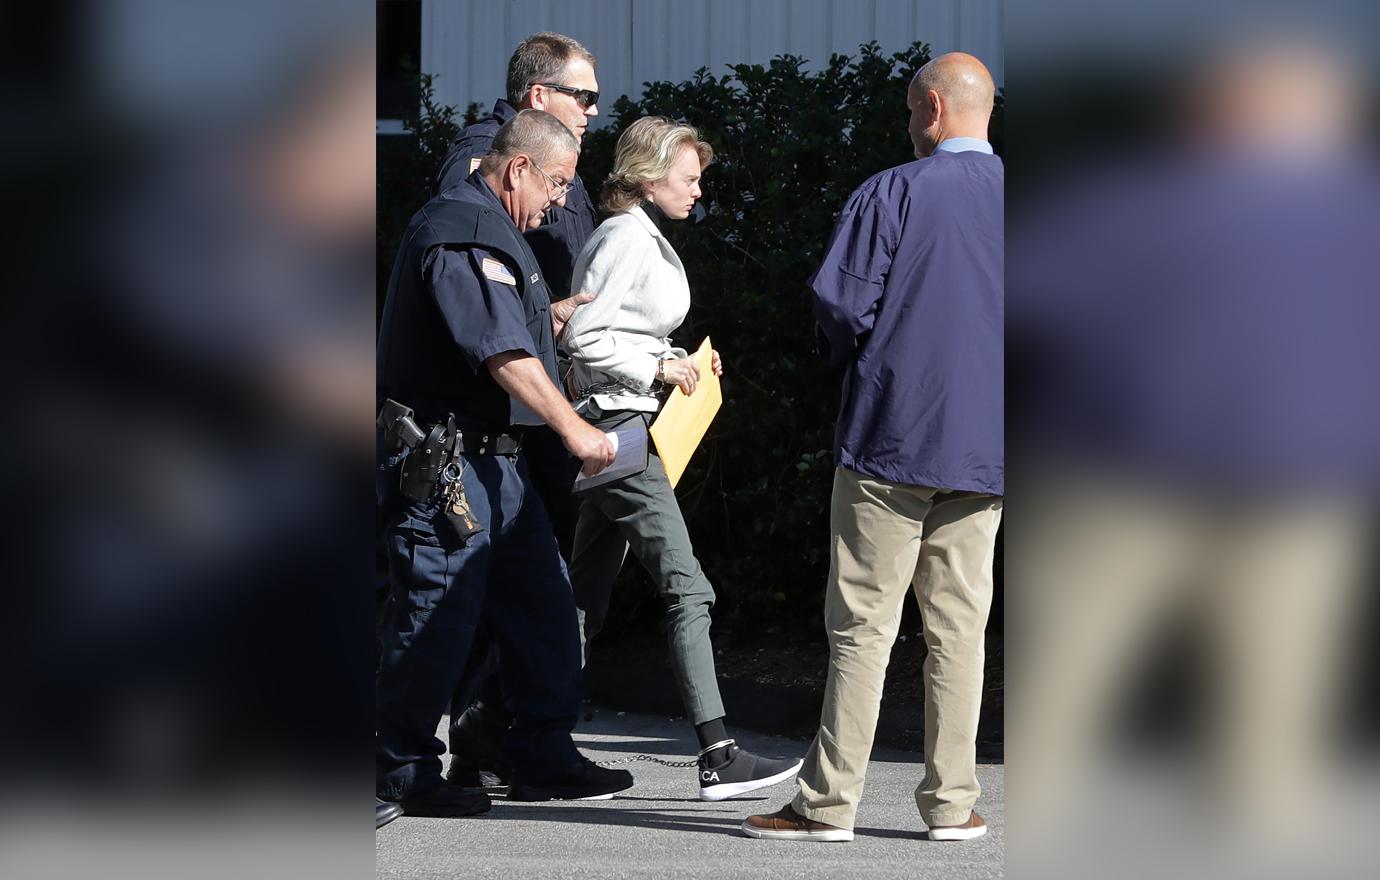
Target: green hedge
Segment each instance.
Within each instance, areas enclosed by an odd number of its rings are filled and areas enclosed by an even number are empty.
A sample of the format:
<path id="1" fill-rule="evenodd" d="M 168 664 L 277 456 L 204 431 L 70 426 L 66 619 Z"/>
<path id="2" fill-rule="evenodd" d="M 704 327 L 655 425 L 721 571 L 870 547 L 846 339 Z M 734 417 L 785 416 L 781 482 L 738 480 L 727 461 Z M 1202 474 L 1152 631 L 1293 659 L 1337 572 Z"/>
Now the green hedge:
<path id="1" fill-rule="evenodd" d="M 717 153 L 702 182 L 708 218 L 697 226 L 677 223 L 671 237 L 689 275 L 693 307 L 674 339 L 688 349 L 709 334 L 725 359 L 724 407 L 677 490 L 700 559 L 719 595 L 714 627 L 719 636 L 818 633 L 828 556 L 828 506 L 833 466 L 830 450 L 842 375 L 825 369 L 813 352 L 813 324 L 806 281 L 816 268 L 838 211 L 849 194 L 869 175 L 911 159 L 905 93 L 912 74 L 931 57 L 926 43 L 886 56 L 875 43 L 864 45 L 855 57 L 834 54 L 822 70 L 808 73 L 800 56 L 779 56 L 766 65 L 737 65 L 718 78 L 703 68 L 685 83 L 650 82 L 639 100 L 620 98 L 612 107 L 613 124 L 586 135 L 579 171 L 595 197 L 612 164 L 614 143 L 625 126 L 645 115 L 664 115 L 694 124 Z M 423 77 L 424 111 L 400 157 L 380 157 L 380 283 L 385 283 L 398 237 L 410 213 L 426 199 L 426 183 L 456 126 L 455 111 L 432 103 L 429 79 Z M 626 588 L 645 579 L 638 566 L 626 565 L 610 626 L 661 618 L 660 602 L 645 602 L 646 590 Z M 1001 152 L 1001 97 L 991 126 L 994 145 Z"/>

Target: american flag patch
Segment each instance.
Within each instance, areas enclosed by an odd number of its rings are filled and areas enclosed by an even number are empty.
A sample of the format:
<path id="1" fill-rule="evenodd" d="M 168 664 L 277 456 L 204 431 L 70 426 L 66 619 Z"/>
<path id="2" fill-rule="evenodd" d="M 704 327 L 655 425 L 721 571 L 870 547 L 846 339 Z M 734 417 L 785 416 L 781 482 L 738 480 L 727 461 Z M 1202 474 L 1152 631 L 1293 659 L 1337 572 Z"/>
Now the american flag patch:
<path id="1" fill-rule="evenodd" d="M 477 169 L 481 163 L 482 157 L 473 157 L 469 163 L 469 173 L 473 173 Z"/>
<path id="2" fill-rule="evenodd" d="M 510 285 L 516 286 L 516 278 L 506 266 L 496 259 L 485 257 L 482 261 L 481 267 L 484 275 L 491 280 Z"/>

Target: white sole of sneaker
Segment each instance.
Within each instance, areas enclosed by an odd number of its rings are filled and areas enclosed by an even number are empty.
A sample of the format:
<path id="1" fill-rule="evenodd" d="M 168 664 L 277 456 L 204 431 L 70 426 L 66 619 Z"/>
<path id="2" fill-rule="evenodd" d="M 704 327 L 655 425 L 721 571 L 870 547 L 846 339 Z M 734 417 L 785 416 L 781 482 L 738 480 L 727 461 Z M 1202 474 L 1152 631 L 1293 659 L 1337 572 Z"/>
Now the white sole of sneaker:
<path id="1" fill-rule="evenodd" d="M 784 831 L 760 829 L 749 825 L 745 822 L 740 827 L 744 834 L 750 837 L 758 839 L 801 840 L 820 842 L 851 842 L 854 838 L 853 830 L 843 829 L 835 829 L 827 831 Z"/>
<path id="2" fill-rule="evenodd" d="M 929 839 L 936 841 L 957 841 L 973 839 L 984 835 L 988 828 L 984 825 L 976 828 L 930 828 L 929 833 Z"/>
<path id="3" fill-rule="evenodd" d="M 736 783 L 723 783 L 700 788 L 700 799 L 707 801 L 720 801 L 779 783 L 796 775 L 803 764 L 803 758 L 786 770 L 772 776 L 760 779 Z"/>
<path id="4" fill-rule="evenodd" d="M 579 800 L 585 801 L 606 800 L 612 800 L 614 796 L 613 792 L 604 794 L 594 795 L 576 799 Z"/>

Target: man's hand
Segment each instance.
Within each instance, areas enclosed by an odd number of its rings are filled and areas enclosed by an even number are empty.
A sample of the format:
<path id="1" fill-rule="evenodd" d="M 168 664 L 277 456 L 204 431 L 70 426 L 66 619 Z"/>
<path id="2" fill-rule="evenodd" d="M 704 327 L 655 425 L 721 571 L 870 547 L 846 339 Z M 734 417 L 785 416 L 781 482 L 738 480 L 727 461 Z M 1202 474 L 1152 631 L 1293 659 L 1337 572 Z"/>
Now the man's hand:
<path id="1" fill-rule="evenodd" d="M 715 376 L 721 377 L 723 374 L 723 366 L 720 354 L 717 350 L 712 350 L 712 357 L 711 368 Z"/>
<path id="2" fill-rule="evenodd" d="M 554 336 L 559 339 L 565 327 L 579 306 L 594 301 L 596 294 L 588 292 L 582 292 L 565 299 L 551 303 L 550 310 L 553 326 Z"/>
<path id="3" fill-rule="evenodd" d="M 614 455 L 612 444 L 604 433 L 592 427 L 574 411 L 559 390 L 554 386 L 540 361 L 525 350 L 511 350 L 492 356 L 483 362 L 499 386 L 511 396 L 528 406 L 560 436 L 567 449 L 583 462 L 582 472 L 591 477 L 612 462 Z"/>
<path id="4" fill-rule="evenodd" d="M 615 455 L 611 441 L 605 433 L 583 421 L 579 420 L 570 424 L 561 436 L 564 444 L 571 454 L 582 460 L 581 473 L 587 477 L 593 476 L 611 464 Z"/>

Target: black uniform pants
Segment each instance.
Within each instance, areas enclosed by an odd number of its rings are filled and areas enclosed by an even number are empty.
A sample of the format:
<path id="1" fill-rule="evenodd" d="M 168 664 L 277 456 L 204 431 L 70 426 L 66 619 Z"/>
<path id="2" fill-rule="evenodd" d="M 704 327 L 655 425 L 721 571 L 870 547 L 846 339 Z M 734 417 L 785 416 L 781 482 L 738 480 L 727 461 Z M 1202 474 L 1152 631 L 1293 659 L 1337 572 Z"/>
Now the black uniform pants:
<path id="1" fill-rule="evenodd" d="M 506 746 L 513 765 L 537 776 L 566 769 L 580 758 L 570 735 L 577 720 L 580 700 L 580 659 L 575 607 L 569 583 L 545 512 L 522 461 L 502 456 L 465 457 L 462 478 L 473 514 L 486 530 L 462 543 L 442 512 L 439 498 L 412 503 L 390 488 L 386 504 L 390 591 L 377 684 L 376 781 L 378 795 L 393 800 L 440 784 L 442 744 L 435 734 L 467 663 L 477 628 L 487 629 L 499 655 L 502 688 L 515 719 Z"/>
<path id="2" fill-rule="evenodd" d="M 556 537 L 561 557 L 568 564 L 571 557 L 575 529 L 579 514 L 579 501 L 570 490 L 579 467 L 579 462 L 569 454 L 558 435 L 547 426 L 526 428 L 522 456 L 526 461 L 531 480 L 546 509 Z M 494 643 L 488 632 L 482 626 L 476 634 L 466 669 L 453 695 L 450 706 L 452 724 L 473 702 L 478 701 L 495 710 L 500 710 L 505 704 L 501 677 L 497 672 L 498 658 Z"/>

